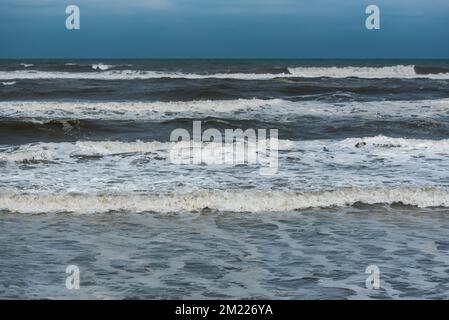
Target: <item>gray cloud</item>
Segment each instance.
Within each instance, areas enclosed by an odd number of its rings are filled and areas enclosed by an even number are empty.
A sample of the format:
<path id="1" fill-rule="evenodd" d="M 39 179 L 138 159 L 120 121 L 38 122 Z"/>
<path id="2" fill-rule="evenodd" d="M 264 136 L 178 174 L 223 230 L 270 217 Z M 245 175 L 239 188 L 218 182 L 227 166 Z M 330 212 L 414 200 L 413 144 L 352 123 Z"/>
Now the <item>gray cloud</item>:
<path id="1" fill-rule="evenodd" d="M 295 0 L 169 0 L 49 0 L 0 0 L 0 10 L 3 14 L 10 13 L 40 14 L 44 11 L 48 14 L 58 14 L 65 5 L 74 4 L 92 12 L 99 12 L 119 14 L 162 12 L 170 12 L 178 14 L 187 14 L 191 15 L 198 14 L 218 14 L 222 15 L 255 14 L 313 14 L 317 16 L 324 15 L 336 15 L 349 9 L 363 7 L 374 3 L 383 9 L 388 8 L 389 10 L 420 13 L 441 11 L 449 9 L 449 0 L 431 0 L 427 1 L 413 0 Z"/>

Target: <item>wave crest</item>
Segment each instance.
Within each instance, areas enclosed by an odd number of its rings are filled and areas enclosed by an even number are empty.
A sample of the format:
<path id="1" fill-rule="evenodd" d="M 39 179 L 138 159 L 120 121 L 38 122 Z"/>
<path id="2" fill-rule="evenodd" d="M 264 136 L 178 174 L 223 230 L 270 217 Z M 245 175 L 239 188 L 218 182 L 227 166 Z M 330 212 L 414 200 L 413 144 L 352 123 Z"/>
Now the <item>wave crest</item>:
<path id="1" fill-rule="evenodd" d="M 92 69 L 97 70 L 99 70 L 103 71 L 107 70 L 112 67 L 114 66 L 110 65 L 107 65 L 100 63 L 98 64 L 94 64 L 92 65 Z"/>
<path id="2" fill-rule="evenodd" d="M 203 117 L 226 113 L 227 117 L 240 119 L 245 116 L 257 119 L 264 117 L 270 119 L 274 116 L 282 115 L 307 116 L 348 116 L 361 115 L 365 117 L 378 118 L 383 116 L 422 117 L 447 116 L 447 111 L 449 107 L 449 99 L 402 101 L 353 102 L 336 104 L 319 101 L 301 101 L 297 102 L 281 99 L 235 99 L 231 100 L 195 100 L 189 101 L 119 102 L 114 101 L 106 102 L 89 102 L 79 101 L 75 102 L 37 101 L 6 101 L 0 102 L 0 117 L 17 118 L 33 118 L 54 120 L 71 118 L 80 119 L 125 120 L 157 120 L 178 118 L 180 114 L 187 116 L 199 114 Z"/>
<path id="3" fill-rule="evenodd" d="M 353 66 L 341 67 L 290 67 L 281 73 L 225 73 L 205 74 L 176 72 L 141 70 L 107 70 L 114 66 L 101 64 L 96 64 L 91 67 L 96 70 L 105 71 L 100 73 L 96 72 L 75 72 L 23 70 L 9 71 L 4 71 L 0 72 L 0 79 L 4 80 L 25 79 L 80 79 L 103 80 L 120 80 L 153 79 L 169 78 L 178 79 L 207 79 L 211 78 L 222 79 L 255 80 L 271 80 L 277 78 L 318 78 L 322 77 L 339 78 L 357 77 L 358 78 L 403 78 L 407 79 L 414 78 L 449 79 L 449 73 L 439 73 L 431 72 L 423 74 L 422 72 L 417 73 L 414 65 L 402 65 L 378 67 L 357 67 Z"/>
<path id="4" fill-rule="evenodd" d="M 242 190 L 226 191 L 217 190 L 211 191 L 200 191 L 182 194 L 143 194 L 139 195 L 111 194 L 92 195 L 82 194 L 34 194 L 4 193 L 0 194 L 0 209 L 12 212 L 35 213 L 56 213 L 67 212 L 79 214 L 90 213 L 102 213 L 114 211 L 125 212 L 175 212 L 198 211 L 204 209 L 238 212 L 282 212 L 317 207 L 349 206 L 357 203 L 374 204 L 390 204 L 399 203 L 419 207 L 449 207 L 449 191 L 432 188 L 403 188 L 389 189 L 383 188 L 371 189 L 348 188 L 331 191 L 301 192 L 255 191 Z"/>

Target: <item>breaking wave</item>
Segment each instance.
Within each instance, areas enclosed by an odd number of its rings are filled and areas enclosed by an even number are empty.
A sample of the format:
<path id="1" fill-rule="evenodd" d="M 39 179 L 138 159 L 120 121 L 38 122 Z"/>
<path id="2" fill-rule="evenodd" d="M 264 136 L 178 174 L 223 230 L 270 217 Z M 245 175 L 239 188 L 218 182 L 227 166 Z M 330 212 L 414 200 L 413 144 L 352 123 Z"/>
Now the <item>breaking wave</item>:
<path id="1" fill-rule="evenodd" d="M 414 65 L 404 65 L 377 67 L 293 67 L 287 68 L 283 73 L 226 73 L 204 74 L 176 72 L 132 70 L 108 70 L 111 66 L 100 64 L 93 64 L 92 68 L 103 72 L 59 72 L 28 70 L 4 71 L 0 72 L 0 79 L 4 80 L 27 79 L 82 79 L 105 80 L 122 80 L 145 79 L 170 78 L 195 79 L 206 79 L 210 78 L 225 79 L 254 80 L 270 80 L 276 78 L 318 78 L 322 77 L 341 78 L 355 77 L 360 78 L 420 78 L 443 79 L 449 79 L 449 72 L 442 73 L 433 71 L 425 73 L 419 67 L 416 71 Z"/>
<path id="2" fill-rule="evenodd" d="M 437 140 L 420 139 L 416 139 L 396 138 L 379 135 L 380 136 L 361 138 L 348 138 L 342 141 L 340 145 L 351 146 L 355 146 L 358 148 L 396 148 L 404 150 L 430 150 L 443 153 L 449 151 L 449 139 Z"/>
<path id="3" fill-rule="evenodd" d="M 132 142 L 110 141 L 80 141 L 73 143 L 69 142 L 55 143 L 38 143 L 28 144 L 17 147 L 7 147 L 0 150 L 0 162 L 31 163 L 43 162 L 61 160 L 81 156 L 102 156 L 131 154 L 162 153 L 167 157 L 171 151 L 180 152 L 187 149 L 191 149 L 198 153 L 202 147 L 203 157 L 217 157 L 221 155 L 219 152 L 233 152 L 235 147 L 244 143 L 247 148 L 252 148 L 257 151 L 258 145 L 270 147 L 271 139 L 266 140 L 260 140 L 256 143 L 250 143 L 238 140 L 233 143 L 224 143 L 212 142 L 206 143 L 185 141 L 175 142 L 162 142 L 154 141 L 150 142 L 136 141 Z M 276 144 L 273 140 L 272 149 L 281 150 L 287 150 L 293 146 L 293 142 L 288 140 L 278 140 Z M 246 149 L 236 149 L 244 152 Z M 194 155 L 187 155 L 189 157 Z"/>
<path id="4" fill-rule="evenodd" d="M 347 116 L 362 115 L 366 117 L 395 116 L 399 117 L 408 116 L 418 117 L 427 116 L 447 116 L 447 111 L 449 107 L 449 99 L 405 101 L 386 101 L 364 102 L 332 103 L 317 101 L 305 101 L 295 102 L 282 99 L 235 99 L 233 100 L 201 100 L 165 102 L 161 101 L 149 102 L 82 102 L 32 101 L 6 101 L 0 102 L 0 116 L 11 118 L 63 119 L 71 118 L 80 119 L 123 120 L 150 120 L 169 119 L 177 117 L 181 114 L 187 115 L 194 114 L 199 114 L 203 116 L 215 116 L 221 113 L 226 113 L 232 118 L 240 118 L 245 114 L 252 114 L 258 118 L 263 115 L 286 115 L 291 114 L 297 116 Z"/>
<path id="5" fill-rule="evenodd" d="M 92 65 L 92 69 L 97 70 L 99 70 L 103 71 L 107 70 L 111 67 L 114 67 L 111 65 L 107 65 L 100 63 L 98 64 L 94 64 Z"/>
<path id="6" fill-rule="evenodd" d="M 199 191 L 181 194 L 99 194 L 95 195 L 81 194 L 40 194 L 4 193 L 0 194 L 0 209 L 12 212 L 33 213 L 56 213 L 67 212 L 79 214 L 89 213 L 122 212 L 177 212 L 196 211 L 206 209 L 222 211 L 243 212 L 279 212 L 318 207 L 350 206 L 357 203 L 374 204 L 388 204 L 401 203 L 405 205 L 420 207 L 449 207 L 449 191 L 433 188 L 376 188 L 370 189 L 350 188 L 328 191 L 304 192 L 251 191 L 243 190 L 223 191 L 219 190 L 209 191 Z"/>
<path id="7" fill-rule="evenodd" d="M 238 140 L 233 143 L 179 141 L 181 142 L 164 142 L 154 141 L 146 142 L 138 140 L 133 142 L 111 141 L 86 141 L 51 143 L 34 143 L 11 147 L 0 148 L 0 161 L 7 162 L 20 162 L 49 161 L 79 156 L 102 156 L 128 154 L 136 153 L 141 154 L 160 152 L 166 155 L 173 149 L 180 150 L 191 148 L 195 149 L 204 148 L 211 156 L 218 155 L 220 150 L 232 152 L 236 144 L 245 143 L 248 148 L 257 148 L 257 143 L 247 142 Z M 398 151 L 409 155 L 420 154 L 424 151 L 430 155 L 448 156 L 449 152 L 449 139 L 436 140 L 396 138 L 379 135 L 372 137 L 357 137 L 340 140 L 307 140 L 303 141 L 277 140 L 277 145 L 273 144 L 273 148 L 277 150 L 298 150 L 315 154 L 319 153 L 327 157 L 329 152 L 344 155 L 354 155 L 357 150 L 361 153 L 380 154 L 394 158 L 403 156 Z M 263 146 L 265 142 L 269 147 L 271 139 L 257 141 Z"/>
<path id="8" fill-rule="evenodd" d="M 262 107 L 279 107 L 290 102 L 279 99 L 272 99 L 268 100 L 258 99 L 237 99 L 233 100 L 207 100 L 163 102 L 159 101 L 155 102 L 75 102 L 37 101 L 24 101 L 0 102 L 0 116 L 18 118 L 18 117 L 33 118 L 48 118 L 53 119 L 70 117 L 74 117 L 80 119 L 115 119 L 119 120 L 128 119 L 156 119 L 161 117 L 161 115 L 171 113 L 205 113 L 230 112 L 240 110 L 258 109 Z"/>

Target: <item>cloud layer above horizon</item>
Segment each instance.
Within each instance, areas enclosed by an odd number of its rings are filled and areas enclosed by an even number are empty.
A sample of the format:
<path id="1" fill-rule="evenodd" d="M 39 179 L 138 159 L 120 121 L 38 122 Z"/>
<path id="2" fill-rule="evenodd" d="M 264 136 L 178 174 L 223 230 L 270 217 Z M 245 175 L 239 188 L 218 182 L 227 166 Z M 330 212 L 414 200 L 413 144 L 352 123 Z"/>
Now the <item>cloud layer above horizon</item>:
<path id="1" fill-rule="evenodd" d="M 75 0 L 67 2 L 54 0 L 0 0 L 0 58 L 179 58 L 449 58 L 449 1 L 441 0 L 420 1 L 416 0 L 343 1 L 321 0 L 229 0 L 225 1 L 209 0 Z M 81 13 L 81 29 L 76 31 L 65 29 L 65 7 L 71 4 L 79 5 Z M 381 30 L 366 30 L 365 25 L 365 8 L 370 4 L 377 4 L 381 10 Z"/>

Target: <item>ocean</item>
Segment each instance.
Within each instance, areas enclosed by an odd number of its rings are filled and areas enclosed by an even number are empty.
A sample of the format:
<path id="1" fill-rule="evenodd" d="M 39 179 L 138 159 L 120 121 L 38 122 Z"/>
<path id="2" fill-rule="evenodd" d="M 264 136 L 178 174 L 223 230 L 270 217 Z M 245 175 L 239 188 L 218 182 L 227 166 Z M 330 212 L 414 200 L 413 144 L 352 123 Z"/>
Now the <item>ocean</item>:
<path id="1" fill-rule="evenodd" d="M 71 60 L 0 60 L 0 298 L 109 299 L 137 298 L 171 299 L 449 299 L 449 60 Z M 244 139 L 215 140 L 239 129 L 244 132 L 254 131 L 269 151 Z M 80 289 L 67 288 L 67 266 L 79 268 Z M 209 132 L 215 139 L 195 141 L 195 123 L 201 123 L 200 137 Z M 194 142 L 173 139 L 173 134 L 185 132 Z M 256 158 L 270 161 L 234 161 L 238 157 L 247 160 L 253 150 Z M 187 152 L 179 158 L 173 157 L 175 147 Z M 371 270 L 375 270 L 378 283 L 373 287 Z M 231 155 L 232 162 L 223 161 L 225 155 Z"/>

